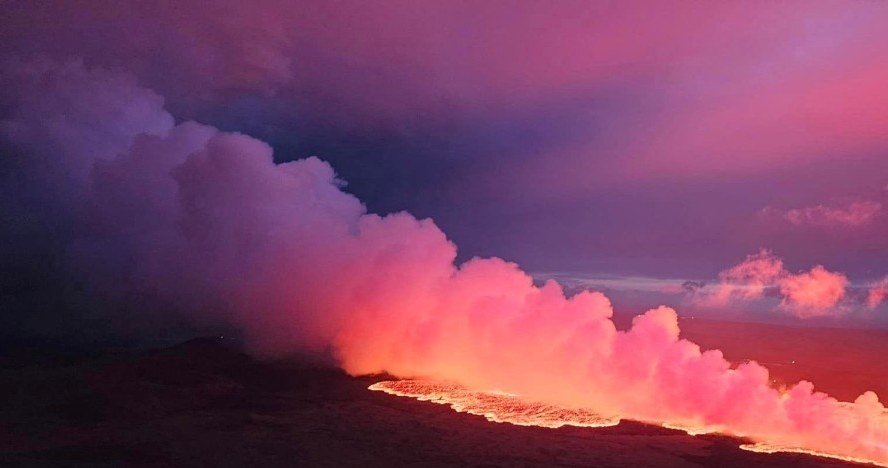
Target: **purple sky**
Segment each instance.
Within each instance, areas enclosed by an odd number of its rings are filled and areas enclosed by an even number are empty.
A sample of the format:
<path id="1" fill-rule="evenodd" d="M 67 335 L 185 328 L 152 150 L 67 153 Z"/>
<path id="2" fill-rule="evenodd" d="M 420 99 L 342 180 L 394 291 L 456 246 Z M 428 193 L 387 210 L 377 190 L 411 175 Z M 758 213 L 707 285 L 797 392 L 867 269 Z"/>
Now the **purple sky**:
<path id="1" fill-rule="evenodd" d="M 888 2 L 416 1 L 30 1 L 0 2 L 0 292 L 0 355 L 11 349 L 156 345 L 198 335 L 231 337 L 257 358 L 307 353 L 330 359 L 351 375 L 423 376 L 476 390 L 497 389 L 535 401 L 640 421 L 723 432 L 782 447 L 888 464 L 886 409 L 872 390 L 844 403 L 817 392 L 811 382 L 781 385 L 756 361 L 728 361 L 719 349 L 706 350 L 683 337 L 680 324 L 698 318 L 777 322 L 798 326 L 887 327 L 888 318 Z"/>
<path id="2" fill-rule="evenodd" d="M 86 68 L 122 73 L 165 99 L 163 105 L 177 122 L 192 119 L 268 141 L 279 163 L 315 155 L 327 161 L 371 212 L 409 211 L 418 217 L 431 217 L 459 247 L 459 257 L 500 256 L 540 274 L 561 273 L 583 278 L 636 277 L 712 282 L 723 272 L 764 248 L 782 260 L 788 273 L 806 272 L 818 264 L 847 276 L 849 295 L 860 294 L 888 274 L 888 31 L 888 5 L 878 2 L 653 3 L 649 2 L 278 2 L 173 2 L 159 6 L 150 2 L 6 2 L 0 44 L 6 71 L 35 60 L 83 60 Z M 2 112 L 10 120 L 27 92 L 6 81 Z"/>

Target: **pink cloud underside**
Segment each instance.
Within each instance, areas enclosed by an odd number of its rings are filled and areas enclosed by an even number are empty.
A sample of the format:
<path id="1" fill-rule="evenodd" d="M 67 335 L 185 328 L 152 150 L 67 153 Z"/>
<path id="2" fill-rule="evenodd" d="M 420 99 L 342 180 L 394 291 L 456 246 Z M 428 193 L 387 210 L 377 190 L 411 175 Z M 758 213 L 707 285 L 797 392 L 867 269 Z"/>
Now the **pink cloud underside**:
<path id="1" fill-rule="evenodd" d="M 883 303 L 888 295 L 888 275 L 880 280 L 872 284 L 868 292 L 866 301 L 867 305 L 870 309 L 874 309 Z"/>
<path id="2" fill-rule="evenodd" d="M 882 211 L 883 205 L 877 201 L 861 200 L 851 202 L 845 205 L 833 206 L 823 204 L 808 207 L 788 209 L 784 211 L 769 207 L 763 210 L 763 214 L 773 214 L 790 223 L 797 226 L 846 227 L 861 227 L 871 224 Z"/>
<path id="3" fill-rule="evenodd" d="M 807 272 L 793 273 L 786 270 L 782 261 L 766 249 L 749 256 L 742 262 L 722 272 L 719 276 L 719 282 L 701 295 L 699 299 L 713 305 L 724 306 L 738 300 L 752 300 L 762 298 L 770 288 L 781 298 L 780 310 L 800 318 L 806 318 L 835 315 L 841 315 L 845 310 L 838 305 L 846 295 L 849 282 L 845 274 L 829 271 L 819 264 Z"/>

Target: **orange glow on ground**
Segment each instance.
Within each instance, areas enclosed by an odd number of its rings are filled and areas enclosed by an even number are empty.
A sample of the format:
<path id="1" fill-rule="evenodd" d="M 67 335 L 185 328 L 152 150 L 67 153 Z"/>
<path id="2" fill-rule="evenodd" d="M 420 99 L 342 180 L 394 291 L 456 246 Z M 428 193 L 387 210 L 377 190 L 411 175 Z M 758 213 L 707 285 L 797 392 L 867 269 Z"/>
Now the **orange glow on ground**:
<path id="1" fill-rule="evenodd" d="M 560 408 L 552 405 L 525 401 L 520 396 L 496 391 L 479 392 L 470 390 L 455 384 L 416 380 L 401 380 L 399 381 L 385 381 L 370 385 L 369 389 L 394 395 L 414 398 L 419 400 L 448 405 L 454 410 L 484 417 L 490 422 L 507 423 L 524 426 L 537 426 L 551 428 L 566 426 L 589 427 L 605 427 L 618 425 L 621 419 L 604 417 L 588 410 Z"/>
<path id="2" fill-rule="evenodd" d="M 704 426 L 698 426 L 682 424 L 670 423 L 662 423 L 661 426 L 665 428 L 682 431 L 692 436 L 703 435 L 722 432 L 717 428 L 710 427 Z"/>
<path id="3" fill-rule="evenodd" d="M 879 466 L 888 466 L 888 464 L 885 464 L 870 460 L 861 458 L 842 456 L 818 451 L 789 447 L 784 447 L 763 442 L 752 444 L 744 444 L 740 445 L 741 449 L 753 452 L 764 453 L 777 453 L 781 452 L 792 453 L 797 453 L 829 458 L 858 463 L 871 464 Z"/>
<path id="4" fill-rule="evenodd" d="M 521 396 L 497 391 L 473 391 L 457 384 L 418 380 L 398 380 L 396 381 L 382 381 L 369 386 L 368 389 L 398 396 L 447 405 L 454 410 L 484 417 L 490 422 L 507 423 L 524 426 L 536 426 L 550 428 L 558 428 L 564 426 L 591 427 L 603 427 L 614 426 L 620 423 L 620 417 L 605 417 L 586 409 L 567 409 L 548 404 L 526 401 Z M 837 455 L 819 451 L 775 445 L 764 442 L 739 445 L 742 450 L 763 453 L 776 453 L 780 452 L 797 453 L 859 463 L 866 463 L 888 467 L 888 464 L 862 458 Z M 721 432 L 718 428 L 671 423 L 661 423 L 663 427 L 683 431 L 692 436 Z"/>

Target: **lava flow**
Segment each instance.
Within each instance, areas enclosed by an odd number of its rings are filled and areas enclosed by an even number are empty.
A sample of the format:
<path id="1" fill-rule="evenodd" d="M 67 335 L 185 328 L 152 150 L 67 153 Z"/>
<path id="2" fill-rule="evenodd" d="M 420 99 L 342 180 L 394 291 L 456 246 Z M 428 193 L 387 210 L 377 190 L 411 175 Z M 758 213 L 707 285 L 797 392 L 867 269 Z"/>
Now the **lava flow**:
<path id="1" fill-rule="evenodd" d="M 551 428 L 558 428 L 564 426 L 591 427 L 605 427 L 618 425 L 621 419 L 614 417 L 606 417 L 586 409 L 570 409 L 542 403 L 526 401 L 517 395 L 494 391 L 479 392 L 470 390 L 457 384 L 417 380 L 381 381 L 368 387 L 370 390 L 379 391 L 398 396 L 409 397 L 424 401 L 449 405 L 453 410 L 486 417 L 487 421 L 525 426 L 537 426 Z"/>
<path id="2" fill-rule="evenodd" d="M 742 449 L 751 452 L 765 453 L 769 454 L 782 452 L 791 453 L 797 453 L 828 458 L 857 463 L 871 464 L 879 466 L 888 466 L 885 464 L 863 458 L 838 455 L 820 451 L 775 445 L 763 442 L 751 444 L 743 444 L 738 447 Z"/>
<path id="3" fill-rule="evenodd" d="M 458 384 L 420 380 L 394 380 L 379 382 L 369 386 L 369 390 L 380 391 L 393 395 L 414 398 L 418 400 L 447 405 L 455 411 L 462 412 L 485 417 L 488 421 L 518 425 L 557 428 L 565 426 L 588 427 L 605 427 L 618 425 L 622 419 L 618 417 L 606 417 L 588 409 L 576 408 L 572 409 L 544 403 L 529 401 L 518 395 L 497 391 L 473 391 Z M 749 451 L 763 453 L 798 453 L 859 463 L 869 463 L 874 465 L 888 467 L 888 464 L 860 457 L 848 456 L 759 441 L 761 442 L 740 444 L 739 448 Z M 663 423 L 663 427 L 684 431 L 691 436 L 722 432 L 719 428 L 683 424 Z"/>

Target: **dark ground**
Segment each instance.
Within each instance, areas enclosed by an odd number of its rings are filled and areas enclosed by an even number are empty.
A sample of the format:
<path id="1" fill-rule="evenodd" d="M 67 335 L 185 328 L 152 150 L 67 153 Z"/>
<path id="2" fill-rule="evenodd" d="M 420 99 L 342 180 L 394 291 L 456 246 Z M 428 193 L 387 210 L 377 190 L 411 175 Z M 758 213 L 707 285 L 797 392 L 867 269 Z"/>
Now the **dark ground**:
<path id="1" fill-rule="evenodd" d="M 718 436 L 692 437 L 678 431 L 628 422 L 609 428 L 573 428 L 547 429 L 491 423 L 480 417 L 457 413 L 444 406 L 368 391 L 366 387 L 380 378 L 353 379 L 330 367 L 298 361 L 259 363 L 214 339 L 201 339 L 163 350 L 73 357 L 69 354 L 19 357 L 0 361 L 0 467 L 105 467 L 128 466 L 162 467 L 395 466 L 606 466 L 819 467 L 856 465 L 794 454 L 759 454 L 739 450 L 736 440 Z"/>

